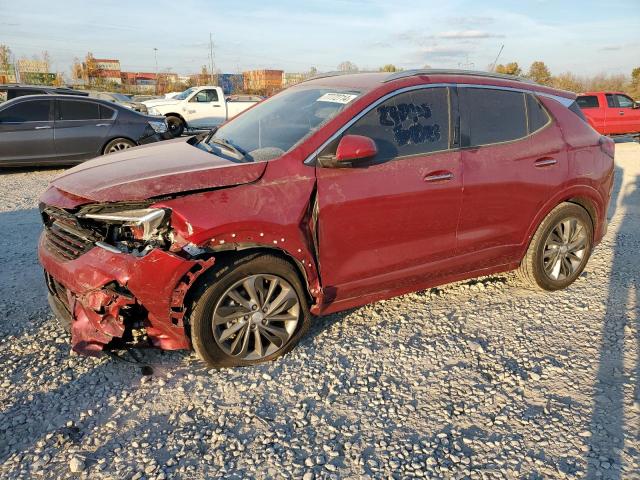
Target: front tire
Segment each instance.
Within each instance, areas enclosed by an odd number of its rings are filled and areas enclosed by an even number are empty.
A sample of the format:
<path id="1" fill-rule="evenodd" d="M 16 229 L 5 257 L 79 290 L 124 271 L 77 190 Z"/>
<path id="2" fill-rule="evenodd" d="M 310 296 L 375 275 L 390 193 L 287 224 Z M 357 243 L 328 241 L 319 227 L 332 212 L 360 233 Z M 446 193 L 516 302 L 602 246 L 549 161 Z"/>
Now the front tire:
<path id="1" fill-rule="evenodd" d="M 526 254 L 517 272 L 522 281 L 528 286 L 537 287 L 549 291 L 559 290 L 567 287 L 576 280 L 585 267 L 592 252 L 593 240 L 593 222 L 585 209 L 578 205 L 572 203 L 564 202 L 553 209 L 539 226 L 531 241 Z"/>
<path id="2" fill-rule="evenodd" d="M 194 302 L 188 313 L 187 322 L 190 326 L 193 347 L 203 362 L 214 368 L 251 365 L 276 359 L 292 349 L 308 329 L 310 316 L 304 289 L 296 270 L 290 263 L 279 257 L 267 254 L 254 254 L 237 258 L 218 266 L 203 275 L 203 279 L 195 291 Z"/>
<path id="3" fill-rule="evenodd" d="M 185 125 L 181 118 L 173 115 L 166 116 L 166 120 L 168 127 L 169 131 L 174 138 L 180 137 L 184 133 Z"/>

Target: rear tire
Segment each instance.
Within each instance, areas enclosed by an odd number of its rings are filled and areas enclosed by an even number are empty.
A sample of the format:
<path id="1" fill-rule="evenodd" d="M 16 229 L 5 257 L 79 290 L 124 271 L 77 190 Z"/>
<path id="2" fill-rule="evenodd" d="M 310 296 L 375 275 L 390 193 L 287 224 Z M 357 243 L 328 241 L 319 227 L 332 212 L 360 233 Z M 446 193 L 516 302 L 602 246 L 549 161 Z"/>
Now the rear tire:
<path id="1" fill-rule="evenodd" d="M 168 115 L 166 119 L 169 131 L 174 138 L 179 137 L 183 134 L 185 127 L 184 122 L 179 117 L 172 115 Z"/>
<path id="2" fill-rule="evenodd" d="M 305 290 L 296 269 L 288 262 L 281 258 L 270 254 L 250 254 L 222 263 L 204 274 L 194 293 L 194 301 L 187 313 L 187 322 L 190 327 L 192 344 L 200 359 L 209 367 L 218 368 L 251 365 L 276 359 L 292 349 L 309 328 L 310 318 Z"/>
<path id="3" fill-rule="evenodd" d="M 103 152 L 104 155 L 112 153 L 116 153 L 123 150 L 136 146 L 135 142 L 125 138 L 117 138 L 112 140 L 104 147 Z"/>
<path id="4" fill-rule="evenodd" d="M 562 289 L 567 287 L 577 279 L 585 267 L 592 252 L 593 240 L 593 222 L 587 211 L 580 206 L 572 203 L 564 202 L 553 209 L 539 226 L 531 241 L 526 254 L 522 261 L 517 273 L 519 277 L 525 285 L 551 291 Z"/>

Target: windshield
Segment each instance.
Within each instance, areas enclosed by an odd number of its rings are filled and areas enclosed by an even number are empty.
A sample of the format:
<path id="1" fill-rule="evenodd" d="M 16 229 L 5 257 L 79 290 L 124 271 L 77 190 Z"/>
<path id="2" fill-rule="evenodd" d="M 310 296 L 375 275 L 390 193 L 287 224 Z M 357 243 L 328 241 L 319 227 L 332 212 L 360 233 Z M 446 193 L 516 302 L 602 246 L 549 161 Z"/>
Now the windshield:
<path id="1" fill-rule="evenodd" d="M 218 129 L 209 142 L 224 140 L 246 154 L 246 160 L 260 161 L 275 158 L 290 150 L 297 143 L 317 130 L 336 115 L 359 95 L 359 91 L 311 86 L 289 89 L 259 104 Z"/>
<path id="2" fill-rule="evenodd" d="M 196 89 L 192 87 L 174 96 L 173 99 L 182 100 L 186 99 L 189 95 L 195 91 Z"/>
<path id="3" fill-rule="evenodd" d="M 117 93 L 111 93 L 110 95 L 118 101 L 123 102 L 131 102 L 131 98 L 128 96 L 123 94 Z"/>

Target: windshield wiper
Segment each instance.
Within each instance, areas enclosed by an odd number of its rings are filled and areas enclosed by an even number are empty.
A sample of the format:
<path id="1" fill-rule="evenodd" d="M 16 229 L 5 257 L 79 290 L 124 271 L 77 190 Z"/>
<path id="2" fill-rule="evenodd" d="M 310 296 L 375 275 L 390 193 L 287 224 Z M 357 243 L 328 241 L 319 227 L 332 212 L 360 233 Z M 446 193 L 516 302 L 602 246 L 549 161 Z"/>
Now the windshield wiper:
<path id="1" fill-rule="evenodd" d="M 204 139 L 204 143 L 208 143 L 214 134 L 215 134 L 219 127 L 217 126 L 215 127 L 214 127 L 209 131 L 207 135 Z"/>
<path id="2" fill-rule="evenodd" d="M 243 158 L 246 156 L 247 152 L 239 148 L 232 144 L 228 140 L 221 138 L 210 138 L 209 141 L 213 142 L 227 149 L 232 151 L 241 158 Z"/>

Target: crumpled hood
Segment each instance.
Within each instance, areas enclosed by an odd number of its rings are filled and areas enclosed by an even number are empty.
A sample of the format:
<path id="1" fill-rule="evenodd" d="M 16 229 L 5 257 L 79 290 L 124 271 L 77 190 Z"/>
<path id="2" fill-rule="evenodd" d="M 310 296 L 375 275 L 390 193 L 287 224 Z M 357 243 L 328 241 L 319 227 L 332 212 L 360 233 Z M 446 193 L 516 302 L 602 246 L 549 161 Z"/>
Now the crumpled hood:
<path id="1" fill-rule="evenodd" d="M 95 158 L 70 169 L 52 181 L 53 187 L 76 196 L 95 201 L 114 202 L 118 201 L 139 200 L 188 191 L 231 186 L 249 183 L 259 179 L 266 168 L 267 162 L 238 163 L 204 151 L 190 144 L 183 138 L 150 144 Z"/>

